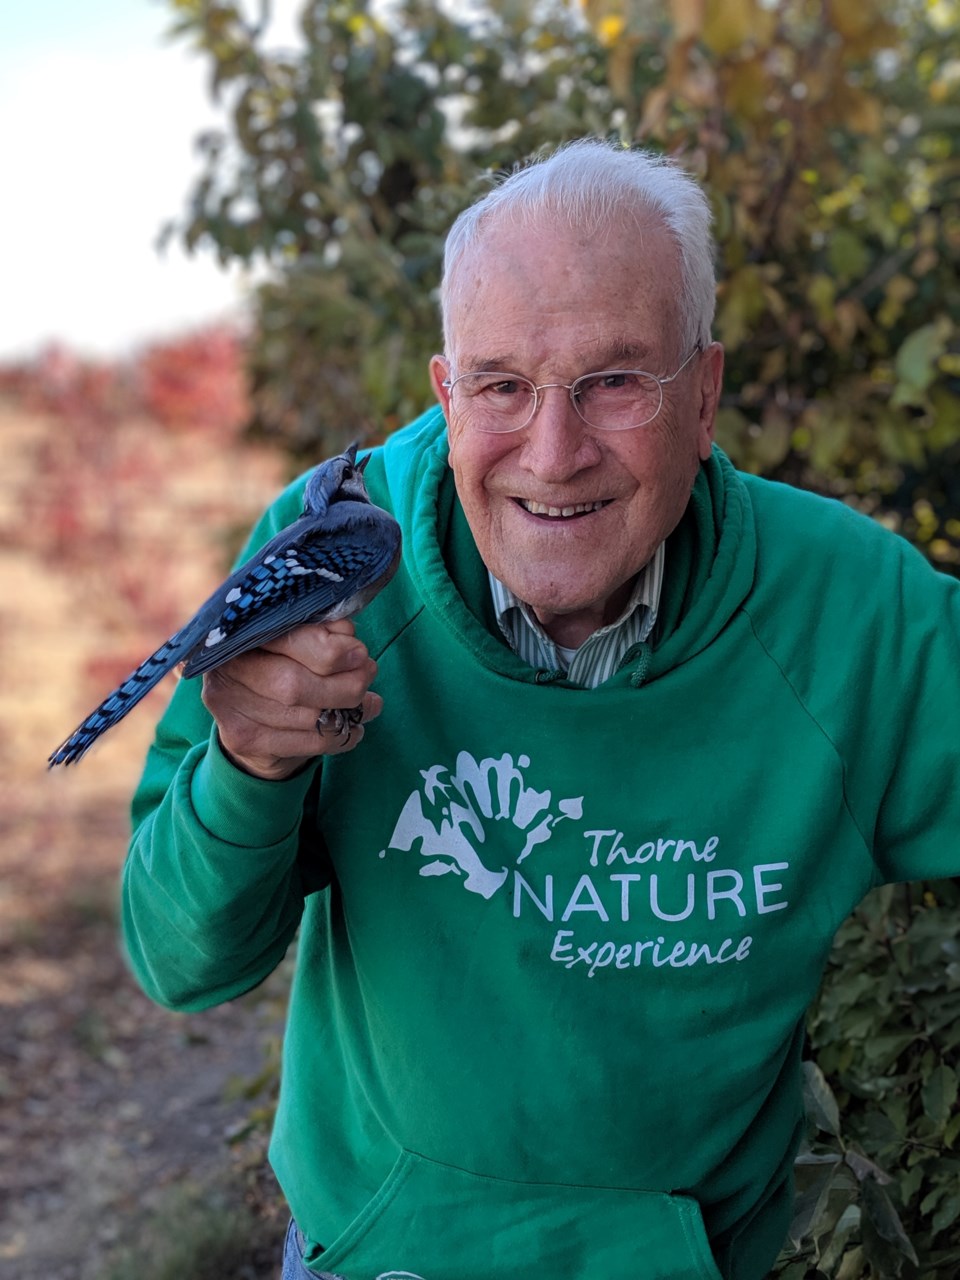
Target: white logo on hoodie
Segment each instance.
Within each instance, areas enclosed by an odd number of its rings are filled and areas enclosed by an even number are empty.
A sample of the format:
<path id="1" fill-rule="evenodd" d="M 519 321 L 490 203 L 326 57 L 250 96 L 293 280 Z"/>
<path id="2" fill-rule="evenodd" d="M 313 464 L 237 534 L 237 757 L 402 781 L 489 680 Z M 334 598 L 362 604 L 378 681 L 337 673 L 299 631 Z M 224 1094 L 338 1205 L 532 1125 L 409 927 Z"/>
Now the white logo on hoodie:
<path id="1" fill-rule="evenodd" d="M 510 864 L 518 867 L 534 850 L 552 837 L 555 826 L 565 819 L 580 820 L 583 815 L 583 796 L 554 800 L 550 790 L 538 791 L 528 786 L 522 772 L 531 766 L 527 755 L 491 757 L 478 761 L 465 750 L 457 755 L 455 773 L 441 763 L 421 771 L 423 787 L 409 794 L 389 840 L 389 848 L 409 852 L 419 840 L 419 853 L 425 861 L 418 871 L 421 876 L 460 875 L 465 889 L 489 900 L 506 882 L 511 867 L 501 862 L 505 846 L 510 852 Z M 497 840 L 489 839 L 498 826 Z"/>

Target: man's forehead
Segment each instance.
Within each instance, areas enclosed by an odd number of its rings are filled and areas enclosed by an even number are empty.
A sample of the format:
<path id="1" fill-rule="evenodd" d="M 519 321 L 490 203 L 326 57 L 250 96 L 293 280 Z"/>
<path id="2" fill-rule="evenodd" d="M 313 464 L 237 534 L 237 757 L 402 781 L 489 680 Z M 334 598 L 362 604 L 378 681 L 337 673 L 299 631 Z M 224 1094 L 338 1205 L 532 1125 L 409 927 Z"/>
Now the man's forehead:
<path id="1" fill-rule="evenodd" d="M 549 308 L 600 290 L 610 296 L 611 305 L 630 307 L 633 301 L 665 289 L 675 297 L 679 283 L 680 261 L 676 244 L 662 221 L 652 216 L 647 228 L 616 219 L 589 237 L 582 228 L 542 217 L 530 222 L 499 221 L 482 229 L 479 238 L 467 248 L 453 269 L 450 293 L 457 321 L 466 325 L 482 325 L 484 307 L 532 300 L 537 307 Z M 484 306 L 476 305 L 482 292 Z"/>
<path id="2" fill-rule="evenodd" d="M 574 218 L 570 211 L 495 214 L 480 224 L 476 237 L 465 253 L 465 259 L 472 255 L 501 254 L 516 248 L 525 256 L 554 254 L 558 241 L 574 252 L 591 256 L 618 255 L 626 245 L 641 255 L 646 247 L 661 246 L 663 239 L 673 240 L 663 216 L 654 209 L 632 209 L 610 210 L 605 215 L 584 221 Z"/>
<path id="3" fill-rule="evenodd" d="M 577 343 L 576 349 L 562 353 L 564 360 L 576 371 L 568 376 L 575 376 L 579 373 L 615 367 L 643 368 L 648 366 L 655 355 L 650 343 L 625 335 L 596 334 L 595 338 Z M 468 323 L 458 335 L 456 364 L 459 372 L 500 371 L 522 373 L 530 355 L 527 342 L 517 347 L 503 345 L 488 347 L 479 344 Z"/>
<path id="4" fill-rule="evenodd" d="M 541 214 L 533 219 L 498 218 L 481 228 L 480 235 L 461 256 L 446 292 L 444 324 L 446 351 L 458 373 L 494 369 L 532 376 L 535 381 L 571 381 L 581 374 L 607 368 L 658 369 L 679 344 L 677 299 L 680 295 L 679 252 L 661 219 L 651 214 L 648 228 L 634 219 L 612 218 L 591 238 L 565 214 L 553 219 Z"/>

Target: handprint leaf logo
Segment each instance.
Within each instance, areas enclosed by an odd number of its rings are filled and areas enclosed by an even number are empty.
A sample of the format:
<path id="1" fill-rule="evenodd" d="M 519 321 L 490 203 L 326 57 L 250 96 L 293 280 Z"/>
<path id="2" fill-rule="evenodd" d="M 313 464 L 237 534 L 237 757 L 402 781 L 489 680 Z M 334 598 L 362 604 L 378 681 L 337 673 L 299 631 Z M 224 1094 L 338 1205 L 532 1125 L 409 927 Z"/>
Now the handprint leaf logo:
<path id="1" fill-rule="evenodd" d="M 521 754 L 515 762 L 511 754 L 477 760 L 466 751 L 458 753 L 454 772 L 440 763 L 421 771 L 422 788 L 411 793 L 404 805 L 389 841 L 389 848 L 409 853 L 417 846 L 424 861 L 419 870 L 420 876 L 459 875 L 465 889 L 489 900 L 506 881 L 511 865 L 517 866 L 552 837 L 555 826 L 564 819 L 579 820 L 583 812 L 583 796 L 554 800 L 550 789 L 540 791 L 528 785 L 523 774 L 530 766 L 530 757 Z"/>

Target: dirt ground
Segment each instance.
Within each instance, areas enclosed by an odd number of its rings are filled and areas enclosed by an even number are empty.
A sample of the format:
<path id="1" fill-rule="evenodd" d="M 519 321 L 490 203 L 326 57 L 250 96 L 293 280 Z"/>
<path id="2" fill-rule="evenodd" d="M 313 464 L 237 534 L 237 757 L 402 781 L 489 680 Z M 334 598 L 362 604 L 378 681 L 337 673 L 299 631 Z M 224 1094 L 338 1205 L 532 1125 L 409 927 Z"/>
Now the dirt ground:
<path id="1" fill-rule="evenodd" d="M 262 1175 L 262 1135 L 230 1144 L 251 1111 L 250 1100 L 236 1097 L 239 1085 L 258 1074 L 277 1029 L 283 984 L 229 1006 L 192 1016 L 177 1016 L 151 1005 L 134 986 L 121 959 L 115 931 L 115 889 L 127 838 L 127 806 L 156 717 L 170 693 L 171 677 L 76 767 L 47 772 L 46 756 L 118 680 L 186 618 L 222 575 L 238 537 L 283 479 L 280 459 L 221 438 L 163 432 L 149 423 L 71 428 L 0 403 L 0 779 L 0 1276 L 5 1280 L 103 1280 L 121 1249 L 136 1243 L 152 1215 L 164 1212 L 173 1188 L 190 1185 L 200 1197 L 223 1184 L 261 1217 L 268 1247 L 280 1236 L 282 1211 L 269 1178 Z M 249 1277 L 277 1274 L 250 1262 Z"/>

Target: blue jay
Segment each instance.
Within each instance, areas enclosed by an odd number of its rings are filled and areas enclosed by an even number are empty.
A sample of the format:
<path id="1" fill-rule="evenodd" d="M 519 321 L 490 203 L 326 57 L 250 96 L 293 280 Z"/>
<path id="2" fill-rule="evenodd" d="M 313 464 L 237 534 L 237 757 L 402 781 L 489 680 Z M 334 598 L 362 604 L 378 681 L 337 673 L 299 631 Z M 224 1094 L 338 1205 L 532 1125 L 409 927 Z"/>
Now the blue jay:
<path id="1" fill-rule="evenodd" d="M 188 622 L 153 653 L 105 699 L 49 757 L 49 766 L 77 762 L 102 733 L 118 722 L 177 664 L 184 663 L 182 676 L 194 678 L 301 625 L 347 618 L 359 612 L 391 579 L 400 561 L 401 532 L 395 518 L 371 502 L 362 477 L 367 458 L 357 464 L 355 443 L 345 453 L 319 464 L 307 481 L 302 515 L 268 542 L 217 589 Z M 332 727 L 337 733 L 360 720 L 360 708 L 322 711 L 316 726 L 321 733 Z"/>

